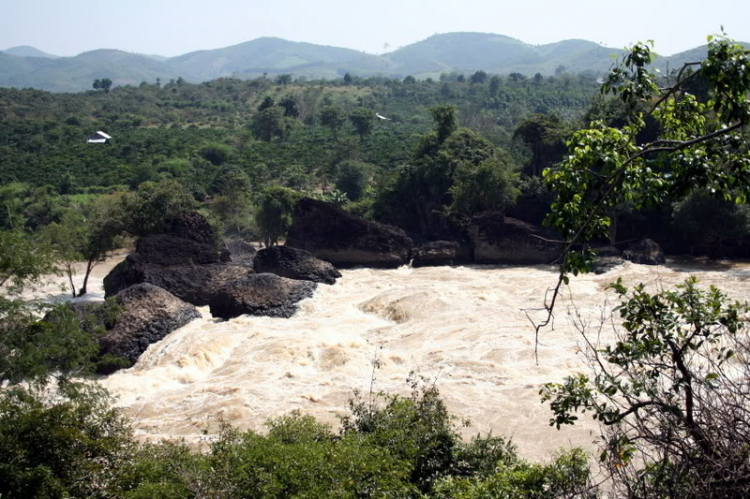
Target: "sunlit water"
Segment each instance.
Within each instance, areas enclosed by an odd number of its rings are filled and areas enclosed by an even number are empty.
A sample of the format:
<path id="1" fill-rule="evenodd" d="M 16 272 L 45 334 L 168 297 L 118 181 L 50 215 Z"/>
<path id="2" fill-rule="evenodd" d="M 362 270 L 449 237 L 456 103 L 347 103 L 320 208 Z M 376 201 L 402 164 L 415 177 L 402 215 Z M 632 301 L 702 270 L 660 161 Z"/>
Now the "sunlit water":
<path id="1" fill-rule="evenodd" d="M 134 367 L 114 374 L 101 381 L 135 422 L 139 437 L 146 439 L 183 438 L 194 444 L 217 432 L 221 420 L 239 427 L 262 430 L 267 419 L 297 410 L 336 426 L 355 390 L 408 394 L 410 389 L 406 381 L 412 371 L 436 384 L 450 411 L 461 419 L 469 419 L 471 426 L 463 430 L 466 436 L 479 432 L 512 437 L 524 456 L 542 460 L 560 446 L 580 445 L 589 448 L 599 430 L 585 415 L 579 425 L 558 431 L 549 426 L 549 406 L 541 404 L 538 392 L 542 384 L 587 369 L 578 349 L 582 339 L 566 316 L 573 302 L 583 317 L 597 318 L 606 299 L 615 300 L 605 286 L 620 276 L 627 283 L 674 284 L 694 273 L 705 284 L 716 284 L 735 298 L 746 300 L 750 291 L 750 264 L 707 264 L 679 260 L 658 268 L 627 263 L 601 276 L 591 274 L 573 279 L 557 309 L 554 329 L 544 331 L 540 337 L 538 365 L 534 356 L 534 332 L 524 310 L 541 306 L 546 290 L 557 282 L 553 266 L 514 267 L 441 267 L 386 270 L 358 269 L 342 271 L 343 276 L 334 286 L 320 285 L 313 298 L 301 302 L 298 314 L 288 319 L 243 316 L 226 322 L 211 318 L 207 307 L 199 309 L 204 316 L 149 347 Z M 99 291 L 103 269 L 91 288 Z"/>

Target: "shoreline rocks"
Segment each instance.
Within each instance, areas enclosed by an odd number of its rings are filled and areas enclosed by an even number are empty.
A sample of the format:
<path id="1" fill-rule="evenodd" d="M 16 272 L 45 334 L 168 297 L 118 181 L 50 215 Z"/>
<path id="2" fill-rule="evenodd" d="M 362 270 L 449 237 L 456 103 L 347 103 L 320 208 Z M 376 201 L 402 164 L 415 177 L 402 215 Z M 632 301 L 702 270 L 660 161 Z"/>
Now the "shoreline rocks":
<path id="1" fill-rule="evenodd" d="M 211 314 L 226 320 L 245 314 L 263 316 L 288 318 L 298 311 L 298 302 L 303 299 L 312 297 L 313 293 L 317 286 L 315 282 L 294 280 L 268 273 L 249 275 L 229 283 L 216 292 L 211 298 L 209 305 Z"/>
<path id="2" fill-rule="evenodd" d="M 297 280 L 304 280 L 327 284 L 334 284 L 341 274 L 331 263 L 318 259 L 307 251 L 287 246 L 273 246 L 258 251 L 254 259 L 254 268 L 257 273 L 271 273 L 279 276 Z"/>
<path id="3" fill-rule="evenodd" d="M 292 225 L 287 235 L 286 246 L 306 250 L 316 257 L 330 263 L 339 268 L 362 266 L 381 268 L 395 268 L 409 263 L 412 249 L 414 244 L 404 231 L 396 227 L 369 221 L 345 211 L 331 203 L 305 198 L 298 202 L 294 209 Z"/>

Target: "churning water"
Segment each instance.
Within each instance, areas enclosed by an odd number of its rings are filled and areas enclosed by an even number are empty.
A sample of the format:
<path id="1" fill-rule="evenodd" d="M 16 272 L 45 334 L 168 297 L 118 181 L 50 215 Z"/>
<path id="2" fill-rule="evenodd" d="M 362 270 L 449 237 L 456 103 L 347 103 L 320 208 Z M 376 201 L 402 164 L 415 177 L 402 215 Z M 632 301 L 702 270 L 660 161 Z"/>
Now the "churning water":
<path id="1" fill-rule="evenodd" d="M 626 263 L 602 276 L 591 274 L 574 278 L 558 306 L 553 329 L 541 332 L 538 365 L 534 356 L 534 331 L 524 310 L 541 306 L 546 290 L 557 282 L 555 268 L 548 266 L 525 266 L 400 268 L 393 270 L 354 269 L 342 271 L 343 276 L 334 286 L 320 285 L 313 298 L 300 302 L 300 311 L 290 319 L 243 316 L 229 321 L 213 320 L 207 307 L 199 309 L 204 316 L 149 347 L 135 366 L 100 380 L 134 421 L 139 435 L 143 439 L 182 438 L 195 443 L 216 432 L 222 420 L 242 428 L 262 430 L 264 421 L 297 410 L 335 426 L 355 390 L 409 394 L 407 379 L 412 372 L 436 384 L 450 411 L 461 419 L 471 420 L 466 436 L 479 432 L 512 437 L 524 457 L 543 459 L 560 446 L 580 445 L 589 448 L 599 429 L 584 415 L 577 426 L 558 431 L 547 425 L 551 414 L 538 395 L 542 383 L 562 380 L 565 375 L 587 369 L 578 349 L 582 340 L 566 316 L 573 305 L 585 317 L 598 318 L 607 298 L 612 306 L 614 298 L 605 286 L 621 276 L 626 284 L 674 285 L 694 273 L 704 285 L 716 284 L 734 298 L 745 300 L 750 296 L 750 265 L 677 261 L 657 268 Z"/>

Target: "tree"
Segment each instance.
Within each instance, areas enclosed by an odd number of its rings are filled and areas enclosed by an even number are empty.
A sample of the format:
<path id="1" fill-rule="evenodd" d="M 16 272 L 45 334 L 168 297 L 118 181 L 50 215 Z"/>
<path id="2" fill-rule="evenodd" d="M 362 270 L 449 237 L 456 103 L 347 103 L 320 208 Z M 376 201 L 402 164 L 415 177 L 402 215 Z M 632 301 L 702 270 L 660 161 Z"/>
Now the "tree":
<path id="1" fill-rule="evenodd" d="M 259 228 L 266 247 L 273 245 L 277 245 L 280 238 L 285 236 L 291 225 L 293 208 L 297 201 L 299 196 L 296 192 L 286 188 L 278 186 L 273 186 L 266 189 L 261 198 L 256 215 L 256 221 Z"/>
<path id="2" fill-rule="evenodd" d="M 124 195 L 120 200 L 118 209 L 121 219 L 124 232 L 134 236 L 141 236 L 163 232 L 170 228 L 171 224 L 185 214 L 193 211 L 196 202 L 188 189 L 176 180 L 165 180 L 159 183 L 151 182 L 146 182 L 140 185 L 138 191 Z"/>
<path id="3" fill-rule="evenodd" d="M 54 222 L 43 229 L 42 234 L 54 252 L 57 262 L 67 276 L 73 298 L 87 294 L 87 285 L 91 272 L 97 265 L 105 260 L 109 253 L 122 245 L 121 237 L 124 231 L 124 226 L 119 213 L 119 207 L 110 199 L 104 198 L 91 206 L 83 208 L 74 208 L 67 211 L 59 223 Z M 82 283 L 77 291 L 73 276 L 77 273 L 76 265 L 80 262 L 84 262 L 84 275 Z"/>
<path id="4" fill-rule="evenodd" d="M 487 73 L 481 70 L 478 71 L 471 75 L 470 79 L 470 83 L 475 84 L 482 84 L 486 82 L 488 78 L 488 77 Z"/>
<path id="5" fill-rule="evenodd" d="M 649 293 L 642 284 L 629 291 L 619 280 L 611 286 L 620 298 L 619 314 L 622 326 L 615 329 L 616 343 L 602 348 L 594 346 L 602 325 L 590 332 L 580 319 L 574 323 L 588 343 L 587 354 L 596 371 L 593 379 L 584 374 L 569 376 L 562 384 L 548 383 L 541 392 L 555 414 L 550 424 L 559 427 L 576 422 L 575 412 L 589 411 L 601 422 L 603 434 L 601 462 L 613 475 L 618 497 L 743 497 L 750 493 L 750 429 L 747 424 L 750 399 L 746 387 L 750 379 L 750 369 L 743 357 L 750 352 L 750 336 L 744 321 L 750 311 L 747 303 L 732 302 L 714 286 L 706 291 L 699 288 L 694 277 L 675 289 Z"/>
<path id="6" fill-rule="evenodd" d="M 292 81 L 292 75 L 290 74 L 279 74 L 276 79 L 276 83 L 280 85 L 287 85 L 291 83 Z"/>
<path id="7" fill-rule="evenodd" d="M 279 102 L 279 106 L 283 107 L 284 111 L 284 116 L 287 117 L 296 118 L 300 116 L 299 107 L 298 103 L 297 98 L 291 95 L 287 95 Z"/>
<path id="8" fill-rule="evenodd" d="M 264 109 L 253 116 L 251 124 L 251 129 L 256 137 L 264 141 L 269 142 L 275 137 L 283 137 L 285 132 L 284 110 L 277 106 L 273 106 Z"/>
<path id="9" fill-rule="evenodd" d="M 344 112 L 340 107 L 333 105 L 327 105 L 321 109 L 319 117 L 321 124 L 329 128 L 334 136 L 337 137 L 338 132 L 345 123 L 346 121 L 346 116 Z"/>
<path id="10" fill-rule="evenodd" d="M 507 208 L 515 204 L 519 194 L 518 183 L 518 176 L 508 158 L 491 158 L 483 161 L 477 165 L 467 161 L 461 162 L 454 172 L 454 182 L 449 191 L 453 199 L 450 207 L 452 211 L 464 213 L 469 215 L 484 211 L 496 211 L 504 213 Z"/>
<path id="11" fill-rule="evenodd" d="M 527 147 L 531 150 L 532 156 L 525 168 L 527 174 L 531 176 L 540 176 L 545 169 L 549 168 L 562 159 L 566 151 L 565 139 L 570 131 L 568 126 L 555 115 L 535 114 L 523 120 L 514 132 L 513 137 L 520 138 Z"/>
<path id="12" fill-rule="evenodd" d="M 441 144 L 457 129 L 456 110 L 455 106 L 443 105 L 431 107 L 430 112 L 434 121 L 437 134 L 437 142 Z"/>
<path id="13" fill-rule="evenodd" d="M 8 231 L 2 230 L 0 234 L 0 287 L 5 287 L 7 292 L 14 293 L 21 291 L 25 285 L 38 282 L 46 274 L 51 274 L 55 269 L 51 250 L 48 246 L 32 239 L 29 235 L 19 230 L 12 230 Z"/>
<path id="14" fill-rule="evenodd" d="M 695 246 L 705 248 L 707 254 L 712 257 L 724 257 L 724 246 L 727 241 L 740 241 L 750 233 L 750 207 L 746 205 L 738 205 L 732 201 L 718 198 L 702 191 L 695 191 L 675 205 L 673 215 L 672 226 L 684 240 L 688 242 L 693 250 Z"/>
<path id="15" fill-rule="evenodd" d="M 113 83 L 111 79 L 107 78 L 100 79 L 95 79 L 92 86 L 96 90 L 102 89 L 105 93 L 109 93 L 110 90 Z"/>
<path id="16" fill-rule="evenodd" d="M 337 189 L 345 193 L 348 199 L 352 201 L 357 201 L 362 197 L 372 171 L 373 165 L 365 163 L 359 161 L 347 160 L 338 165 L 335 185 Z"/>
<path id="17" fill-rule="evenodd" d="M 372 130 L 374 123 L 374 113 L 370 110 L 363 108 L 357 108 L 349 115 L 349 119 L 355 128 L 362 142 L 366 136 L 369 135 Z"/>
<path id="18" fill-rule="evenodd" d="M 561 384 L 548 384 L 541 393 L 551 404 L 553 425 L 560 426 L 576 422 L 575 412 L 588 411 L 602 424 L 603 440 L 601 462 L 614 478 L 619 497 L 744 497 L 750 493 L 750 435 L 747 427 L 750 375 L 746 360 L 750 346 L 747 327 L 748 305 L 729 301 L 718 289 L 700 290 L 693 278 L 673 290 L 647 291 L 642 283 L 629 290 L 619 281 L 611 287 L 620 299 L 620 325 L 614 324 L 615 344 L 602 348 L 598 341 L 600 331 L 589 332 L 581 321 L 573 320 L 583 335 L 592 364 L 593 378 L 582 374 L 569 377 Z M 750 153 L 741 133 L 750 121 L 750 56 L 745 49 L 723 37 L 709 37 L 708 57 L 701 63 L 688 63 L 663 82 L 647 69 L 653 59 L 648 45 L 636 44 L 623 56 L 622 65 L 611 71 L 602 89 L 619 97 L 629 112 L 621 129 L 599 123 L 575 133 L 568 143 L 569 154 L 557 167 L 544 171 L 549 186 L 557 195 L 547 222 L 567 240 L 558 282 L 546 306 L 546 321 L 536 325 L 536 332 L 550 322 L 561 285 L 568 282 L 569 275 L 588 270 L 595 253 L 588 246 L 591 241 L 605 236 L 610 224 L 608 213 L 619 203 L 627 200 L 637 208 L 681 198 L 694 189 L 707 190 L 722 199 L 744 204 L 750 184 Z M 685 83 L 697 75 L 706 79 L 708 101 L 702 102 L 685 89 Z M 637 139 L 649 115 L 660 123 L 658 137 L 645 143 Z M 605 316 L 602 324 L 613 323 Z"/>
<path id="19" fill-rule="evenodd" d="M 353 81 L 353 79 L 350 73 L 346 72 L 343 77 L 343 81 L 345 85 L 350 85 Z"/>
<path id="20" fill-rule="evenodd" d="M 260 113 L 261 112 L 274 106 L 275 102 L 273 98 L 269 96 L 266 96 L 258 107 L 257 109 Z"/>

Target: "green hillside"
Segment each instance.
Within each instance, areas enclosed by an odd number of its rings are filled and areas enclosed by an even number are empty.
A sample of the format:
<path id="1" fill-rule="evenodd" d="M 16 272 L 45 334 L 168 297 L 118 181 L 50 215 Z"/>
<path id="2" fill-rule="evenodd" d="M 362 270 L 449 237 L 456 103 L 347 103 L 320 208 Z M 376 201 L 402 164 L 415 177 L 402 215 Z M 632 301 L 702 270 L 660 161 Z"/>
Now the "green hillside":
<path id="1" fill-rule="evenodd" d="M 166 62 L 190 80 L 198 82 L 240 74 L 251 76 L 264 73 L 276 74 L 283 73 L 291 73 L 308 76 L 339 77 L 338 68 L 347 66 L 347 61 L 352 61 L 353 66 L 371 64 L 379 58 L 350 49 L 288 41 L 277 38 L 266 37 L 225 48 L 199 51 L 172 58 Z"/>
<path id="2" fill-rule="evenodd" d="M 55 55 L 44 52 L 34 47 L 23 45 L 25 46 L 18 46 L 9 48 L 2 51 L 7 54 L 16 56 L 21 57 L 39 57 L 52 59 L 56 59 L 60 57 L 60 56 Z"/>
<path id="3" fill-rule="evenodd" d="M 75 57 L 54 59 L 48 59 L 33 57 L 17 57 L 0 54 L 0 86 L 29 87 L 58 92 L 74 92 L 90 89 L 93 81 L 98 78 L 110 78 L 115 86 L 136 85 L 144 81 L 152 82 L 159 78 L 165 81 L 180 76 L 173 68 L 165 64 L 147 57 L 116 50 L 96 50 L 83 53 Z"/>

